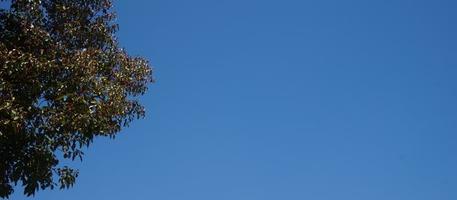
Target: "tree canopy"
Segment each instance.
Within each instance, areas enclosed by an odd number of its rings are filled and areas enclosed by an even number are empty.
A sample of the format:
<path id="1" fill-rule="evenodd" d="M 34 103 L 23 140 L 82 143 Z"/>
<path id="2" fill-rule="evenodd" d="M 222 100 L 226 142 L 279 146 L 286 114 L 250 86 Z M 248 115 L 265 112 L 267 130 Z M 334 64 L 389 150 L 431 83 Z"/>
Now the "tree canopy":
<path id="1" fill-rule="evenodd" d="M 13 186 L 19 184 L 23 186 L 25 195 L 34 195 L 38 189 L 67 188 L 73 185 L 78 174 L 76 170 L 58 163 L 63 159 L 82 159 L 83 154 L 82 149 L 89 145 L 97 135 L 112 137 L 133 120 L 145 116 L 144 108 L 137 99 L 146 92 L 148 83 L 153 81 L 151 67 L 145 59 L 128 55 L 120 46 L 115 36 L 118 26 L 114 22 L 115 14 L 112 10 L 112 0 L 0 0 L 3 5 L 0 9 L 0 197 L 7 198 L 13 193 Z"/>

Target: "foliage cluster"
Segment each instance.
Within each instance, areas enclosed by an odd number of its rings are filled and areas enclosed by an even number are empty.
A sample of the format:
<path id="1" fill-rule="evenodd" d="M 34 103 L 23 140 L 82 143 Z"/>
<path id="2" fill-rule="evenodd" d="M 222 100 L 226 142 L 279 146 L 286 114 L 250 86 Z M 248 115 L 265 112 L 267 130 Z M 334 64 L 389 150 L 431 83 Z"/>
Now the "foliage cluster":
<path id="1" fill-rule="evenodd" d="M 82 159 L 83 154 L 82 149 L 90 144 L 96 136 L 107 136 L 112 137 L 133 120 L 144 116 L 144 109 L 137 98 L 146 92 L 148 83 L 152 82 L 152 71 L 147 61 L 143 58 L 129 56 L 119 45 L 115 36 L 118 27 L 114 22 L 115 17 L 110 0 L 0 0 L 6 7 L 0 9 L 0 197 L 6 198 L 11 195 L 15 184 L 23 184 L 25 195 L 33 195 L 37 190 L 57 187 L 67 188 L 73 185 L 78 174 L 77 170 L 59 164 L 60 159 Z"/>

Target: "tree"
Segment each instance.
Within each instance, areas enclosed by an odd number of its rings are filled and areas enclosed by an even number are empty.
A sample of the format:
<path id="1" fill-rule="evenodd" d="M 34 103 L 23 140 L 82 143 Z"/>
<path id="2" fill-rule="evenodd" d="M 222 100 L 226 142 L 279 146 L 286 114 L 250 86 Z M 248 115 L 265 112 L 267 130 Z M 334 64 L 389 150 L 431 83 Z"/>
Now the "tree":
<path id="1" fill-rule="evenodd" d="M 0 197 L 7 198 L 12 194 L 14 185 L 22 184 L 25 195 L 33 195 L 40 189 L 67 188 L 73 185 L 78 174 L 76 170 L 58 163 L 63 159 L 82 159 L 83 154 L 82 150 L 90 144 L 96 136 L 104 136 L 113 137 L 133 120 L 144 116 L 144 109 L 137 99 L 146 92 L 148 84 L 153 81 L 151 68 L 146 60 L 142 58 L 129 56 L 119 45 L 115 37 L 118 25 L 113 22 L 115 17 L 110 0 L 0 0 L 6 8 L 0 9 Z"/>

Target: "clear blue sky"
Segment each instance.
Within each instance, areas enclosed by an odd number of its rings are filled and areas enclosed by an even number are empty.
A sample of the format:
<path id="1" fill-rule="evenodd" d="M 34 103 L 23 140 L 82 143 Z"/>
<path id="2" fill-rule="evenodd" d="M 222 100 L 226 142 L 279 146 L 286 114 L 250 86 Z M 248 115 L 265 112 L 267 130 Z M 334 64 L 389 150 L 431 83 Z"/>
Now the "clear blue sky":
<path id="1" fill-rule="evenodd" d="M 147 57 L 155 67 L 157 81 L 143 99 L 148 111 L 146 118 L 135 122 L 114 140 L 98 139 L 88 151 L 80 169 L 80 176 L 74 188 L 69 190 L 40 191 L 34 198 L 41 200 L 79 200 L 83 199 L 140 200 L 453 200 L 457 197 L 457 0 L 313 0 L 235 0 L 225 1 L 203 0 L 143 0 L 143 1 L 115 1 L 120 27 L 119 37 L 121 44 L 132 54 Z M 22 199 L 21 190 L 10 199 Z"/>

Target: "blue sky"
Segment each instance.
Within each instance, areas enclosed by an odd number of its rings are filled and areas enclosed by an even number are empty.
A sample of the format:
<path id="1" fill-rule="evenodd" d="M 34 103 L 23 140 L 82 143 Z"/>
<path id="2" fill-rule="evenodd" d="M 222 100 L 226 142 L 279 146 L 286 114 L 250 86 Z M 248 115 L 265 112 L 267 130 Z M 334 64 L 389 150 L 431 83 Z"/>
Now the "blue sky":
<path id="1" fill-rule="evenodd" d="M 148 110 L 147 118 L 135 122 L 119 134 L 115 140 L 99 138 L 88 151 L 82 164 L 75 164 L 80 170 L 80 176 L 75 187 L 69 190 L 40 191 L 34 199 L 55 200 L 59 199 L 162 200 L 384 200 L 457 200 L 457 11 L 457 0 L 350 0 L 313 0 L 237 0 L 225 1 L 203 0 L 115 1 L 120 27 L 119 38 L 121 43 L 131 54 L 145 56 L 154 65 L 157 82 L 142 99 Z M 11 199 L 24 199 L 19 189 Z"/>

